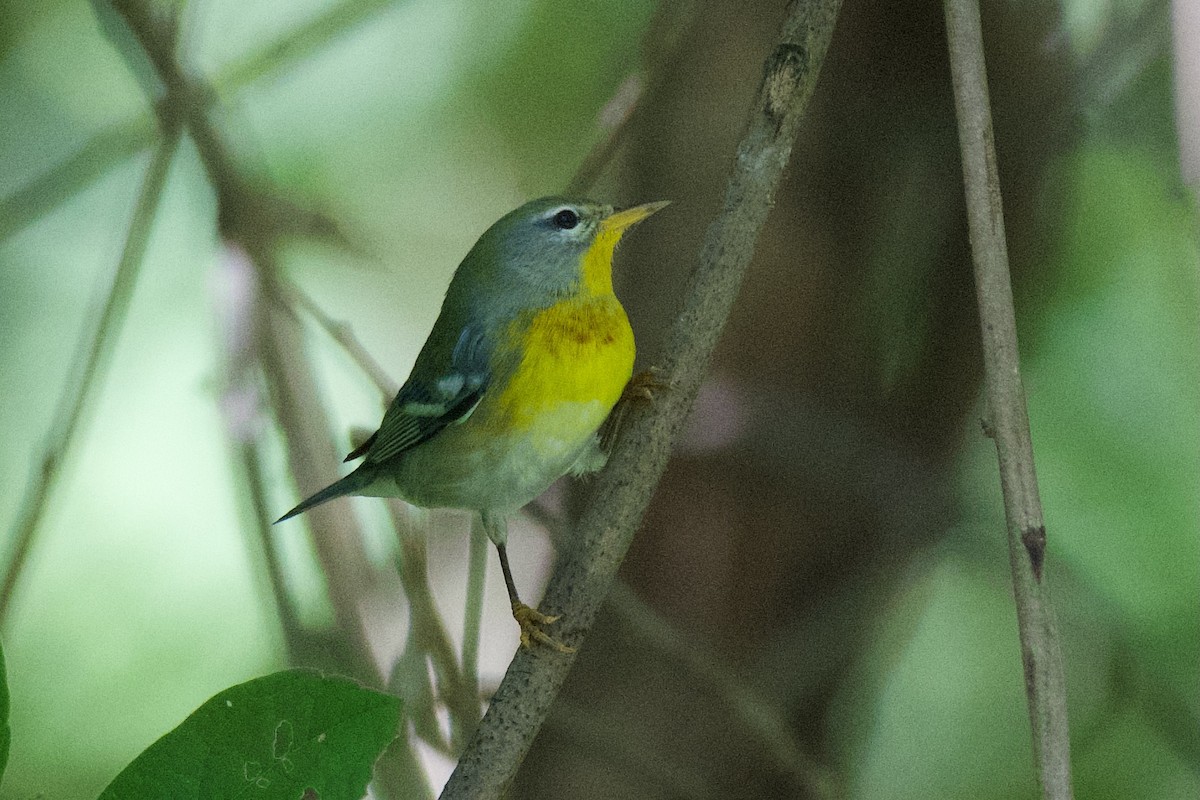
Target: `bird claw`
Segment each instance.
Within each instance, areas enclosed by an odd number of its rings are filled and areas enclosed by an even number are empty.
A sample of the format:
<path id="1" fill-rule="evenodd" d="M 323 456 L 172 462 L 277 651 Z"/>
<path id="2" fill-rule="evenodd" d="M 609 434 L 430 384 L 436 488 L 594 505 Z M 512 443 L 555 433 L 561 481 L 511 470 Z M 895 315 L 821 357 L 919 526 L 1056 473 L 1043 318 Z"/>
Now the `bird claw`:
<path id="1" fill-rule="evenodd" d="M 673 388 L 673 384 L 660 378 L 660 369 L 653 366 L 632 376 L 623 391 L 621 400 L 634 401 L 653 402 L 655 393 Z"/>
<path id="2" fill-rule="evenodd" d="M 556 622 L 561 615 L 546 615 L 531 607 L 521 602 L 512 602 L 512 609 L 513 616 L 520 627 L 520 642 L 523 647 L 532 649 L 535 643 L 547 646 L 561 653 L 568 654 L 575 652 L 575 648 L 566 645 L 547 634 L 541 627 Z"/>

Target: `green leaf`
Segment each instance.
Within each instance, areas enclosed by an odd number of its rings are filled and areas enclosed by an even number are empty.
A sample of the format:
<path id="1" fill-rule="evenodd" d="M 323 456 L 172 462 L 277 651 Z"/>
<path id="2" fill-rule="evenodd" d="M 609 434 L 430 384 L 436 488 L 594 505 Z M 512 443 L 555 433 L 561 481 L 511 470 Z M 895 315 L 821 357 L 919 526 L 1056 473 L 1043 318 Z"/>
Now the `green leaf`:
<path id="1" fill-rule="evenodd" d="M 3 775 L 7 764 L 11 740 L 11 731 L 9 723 L 9 696 L 7 684 L 6 667 L 2 649 L 0 649 L 0 779 Z"/>
<path id="2" fill-rule="evenodd" d="M 254 797 L 261 800 L 292 799 L 314 795 L 322 800 L 359 800 L 365 793 L 375 759 L 397 735 L 401 703 L 397 697 L 363 688 L 351 680 L 304 670 L 289 670 L 258 678 L 220 692 L 191 714 L 185 721 L 138 756 L 102 793 L 101 800 L 168 798 L 174 800 Z"/>

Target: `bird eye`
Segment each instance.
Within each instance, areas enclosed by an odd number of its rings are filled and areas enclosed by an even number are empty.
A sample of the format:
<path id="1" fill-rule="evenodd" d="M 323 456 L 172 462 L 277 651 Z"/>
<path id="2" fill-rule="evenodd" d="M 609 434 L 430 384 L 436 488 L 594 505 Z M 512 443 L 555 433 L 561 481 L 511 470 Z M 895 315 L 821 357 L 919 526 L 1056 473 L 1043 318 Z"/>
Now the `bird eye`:
<path id="1" fill-rule="evenodd" d="M 553 218 L 553 224 L 558 228 L 564 230 L 569 230 L 575 228 L 579 222 L 579 215 L 573 210 L 564 208 L 556 213 Z"/>

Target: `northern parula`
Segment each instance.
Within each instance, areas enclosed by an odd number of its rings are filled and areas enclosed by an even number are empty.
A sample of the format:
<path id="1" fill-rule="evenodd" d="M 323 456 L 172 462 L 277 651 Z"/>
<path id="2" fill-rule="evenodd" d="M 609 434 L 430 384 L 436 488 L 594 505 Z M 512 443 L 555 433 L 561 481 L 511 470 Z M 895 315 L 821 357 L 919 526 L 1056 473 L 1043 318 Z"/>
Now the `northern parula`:
<path id="1" fill-rule="evenodd" d="M 384 415 L 379 430 L 345 459 L 364 458 L 352 473 L 301 502 L 278 521 L 289 518 L 325 501 L 345 495 L 399 497 L 417 506 L 467 509 L 480 513 L 487 534 L 496 547 L 523 645 L 537 641 L 567 651 L 540 628 L 556 620 L 520 602 L 506 553 L 507 518 L 566 473 L 581 474 L 599 469 L 606 461 L 596 434 L 631 379 L 635 350 L 634 337 L 624 309 L 612 291 L 612 258 L 624 232 L 668 204 L 660 201 L 617 211 L 609 205 L 551 197 L 529 202 L 498 220 L 481 236 L 454 273 L 436 321 L 408 378 Z"/>

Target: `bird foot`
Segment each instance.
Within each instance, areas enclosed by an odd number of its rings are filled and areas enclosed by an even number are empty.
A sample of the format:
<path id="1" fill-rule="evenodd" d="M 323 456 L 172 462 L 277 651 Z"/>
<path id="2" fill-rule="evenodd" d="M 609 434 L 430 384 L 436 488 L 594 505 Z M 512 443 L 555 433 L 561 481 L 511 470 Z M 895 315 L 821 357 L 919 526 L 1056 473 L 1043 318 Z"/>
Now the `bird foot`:
<path id="1" fill-rule="evenodd" d="M 660 369 L 656 367 L 651 367 L 632 376 L 622 393 L 621 400 L 634 401 L 653 402 L 655 393 L 661 391 L 665 391 L 672 388 L 672 383 L 660 378 Z"/>
<path id="2" fill-rule="evenodd" d="M 651 367 L 632 376 L 626 385 L 617 403 L 601 428 L 599 442 L 601 451 L 607 455 L 610 451 L 628 412 L 634 403 L 654 403 L 656 392 L 671 390 L 674 386 L 673 382 L 660 379 L 661 370 L 657 367 Z"/>
<path id="3" fill-rule="evenodd" d="M 521 629 L 520 638 L 521 645 L 526 648 L 532 648 L 537 643 L 547 646 L 561 653 L 569 654 L 575 652 L 575 648 L 566 645 L 555 639 L 542 630 L 541 626 L 555 623 L 561 615 L 546 615 L 531 607 L 518 601 L 512 603 L 512 612 L 514 617 Z"/>

